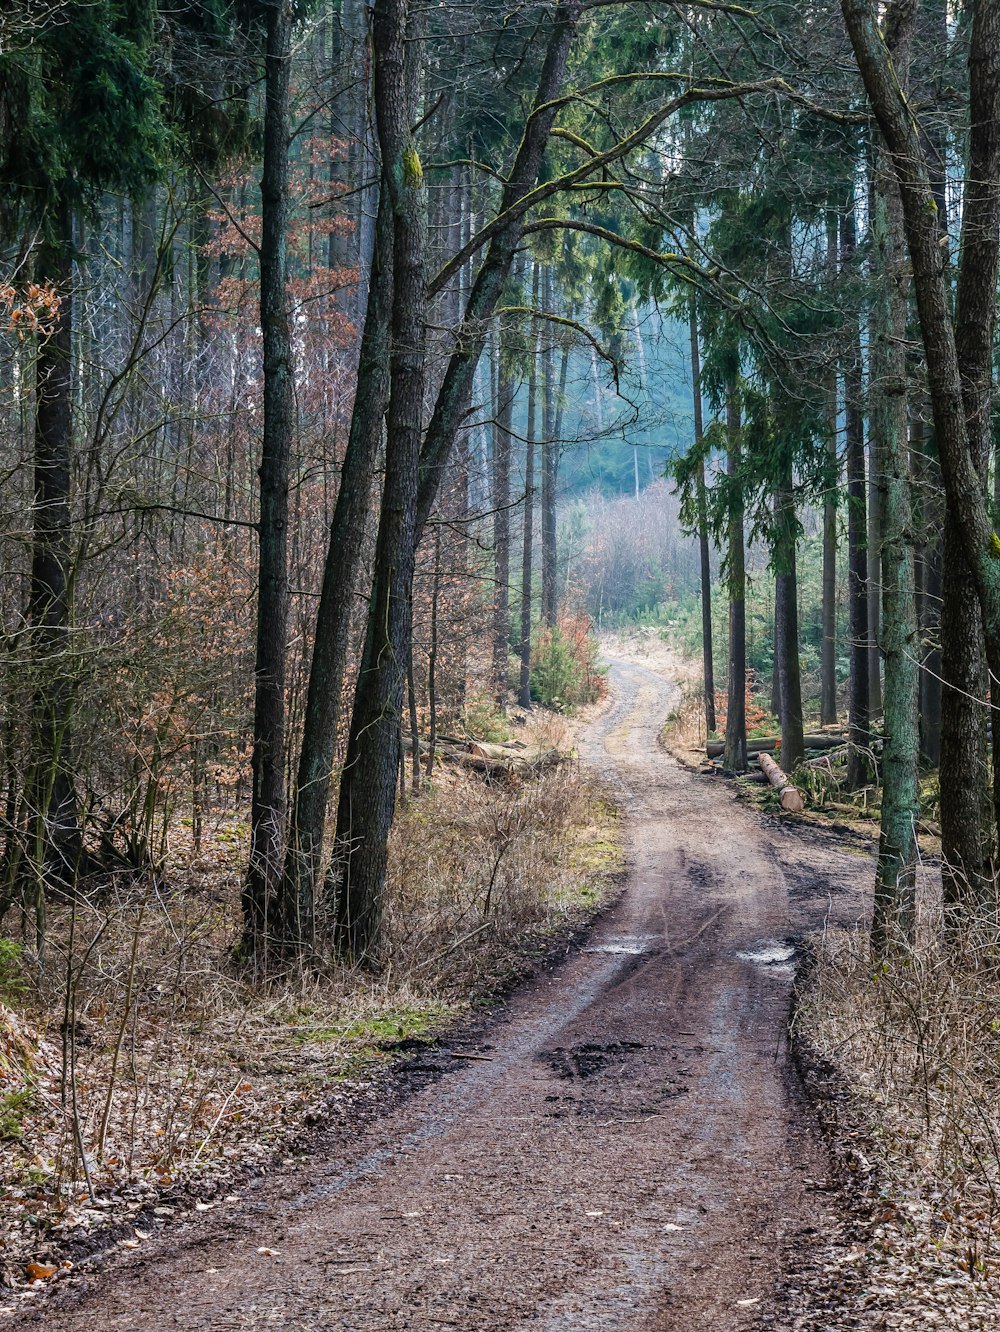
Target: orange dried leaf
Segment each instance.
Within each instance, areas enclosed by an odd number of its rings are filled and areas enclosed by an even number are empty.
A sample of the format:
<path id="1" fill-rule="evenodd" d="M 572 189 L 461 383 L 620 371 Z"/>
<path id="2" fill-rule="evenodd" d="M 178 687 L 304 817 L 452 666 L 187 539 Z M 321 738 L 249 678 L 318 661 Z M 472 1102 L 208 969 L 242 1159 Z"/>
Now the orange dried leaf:
<path id="1" fill-rule="evenodd" d="M 59 1268 L 55 1265 L 47 1265 L 32 1261 L 26 1265 L 25 1272 L 29 1280 L 43 1280 L 48 1279 L 55 1275 Z"/>

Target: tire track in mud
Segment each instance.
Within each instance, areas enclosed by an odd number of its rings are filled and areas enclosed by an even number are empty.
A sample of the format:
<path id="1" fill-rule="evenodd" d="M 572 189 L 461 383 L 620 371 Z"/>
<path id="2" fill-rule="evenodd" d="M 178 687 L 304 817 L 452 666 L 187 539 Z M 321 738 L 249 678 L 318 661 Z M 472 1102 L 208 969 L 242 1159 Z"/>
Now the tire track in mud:
<path id="1" fill-rule="evenodd" d="M 811 848 L 807 873 L 822 886 L 790 901 L 783 866 L 796 852 L 719 785 L 687 773 L 657 746 L 658 733 L 677 698 L 677 688 L 639 665 L 611 663 L 612 703 L 581 741 L 581 756 L 611 781 L 626 811 L 630 870 L 624 895 L 564 965 L 524 987 L 481 1033 L 482 1062 L 466 1061 L 319 1158 L 285 1170 L 248 1188 L 239 1216 L 188 1221 L 117 1264 L 113 1274 L 73 1277 L 24 1315 L 22 1327 L 43 1320 L 47 1329 L 285 1329 L 292 1332 L 459 1328 L 477 1332 L 530 1328 L 543 1332 L 733 1332 L 758 1327 L 796 1247 L 813 1243 L 831 1203 L 810 1188 L 828 1169 L 789 1062 L 785 1035 L 792 977 L 784 940 L 822 922 L 832 894 L 848 917 L 856 908 L 857 857 Z"/>

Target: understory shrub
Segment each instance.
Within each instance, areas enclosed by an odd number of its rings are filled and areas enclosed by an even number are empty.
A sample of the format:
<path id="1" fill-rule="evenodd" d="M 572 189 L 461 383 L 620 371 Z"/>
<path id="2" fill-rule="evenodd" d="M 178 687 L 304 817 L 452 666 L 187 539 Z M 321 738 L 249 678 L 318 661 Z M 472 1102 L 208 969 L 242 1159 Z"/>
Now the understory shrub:
<path id="1" fill-rule="evenodd" d="M 532 700 L 557 711 L 568 711 L 575 707 L 594 702 L 604 696 L 607 687 L 605 672 L 597 665 L 598 645 L 593 633 L 593 623 L 587 614 L 562 614 L 555 629 L 539 628 L 533 646 L 530 686 Z"/>

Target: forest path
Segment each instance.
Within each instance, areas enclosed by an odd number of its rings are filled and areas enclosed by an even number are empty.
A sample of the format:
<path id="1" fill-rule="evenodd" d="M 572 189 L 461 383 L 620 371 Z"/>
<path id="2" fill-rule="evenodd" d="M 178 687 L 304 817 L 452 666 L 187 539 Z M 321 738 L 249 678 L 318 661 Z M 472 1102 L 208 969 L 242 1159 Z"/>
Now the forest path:
<path id="1" fill-rule="evenodd" d="M 786 1034 L 791 978 L 787 941 L 829 914 L 850 918 L 860 910 L 858 856 L 789 834 L 740 806 L 728 788 L 685 771 L 657 745 L 658 732 L 677 697 L 676 687 L 640 665 L 612 662 L 612 704 L 583 736 L 581 754 L 615 783 L 626 811 L 630 870 L 624 895 L 566 962 L 522 989 L 478 1035 L 483 1060 L 450 1061 L 433 1052 L 445 1073 L 352 1137 L 250 1186 L 239 1204 L 186 1221 L 95 1275 L 74 1274 L 21 1317 L 58 1329 L 284 1329 L 288 1332 L 535 1328 L 545 1332 L 728 1332 L 783 1324 L 772 1302 L 790 1255 L 826 1227 L 831 1201 L 810 1186 L 829 1169 L 789 1062 Z"/>

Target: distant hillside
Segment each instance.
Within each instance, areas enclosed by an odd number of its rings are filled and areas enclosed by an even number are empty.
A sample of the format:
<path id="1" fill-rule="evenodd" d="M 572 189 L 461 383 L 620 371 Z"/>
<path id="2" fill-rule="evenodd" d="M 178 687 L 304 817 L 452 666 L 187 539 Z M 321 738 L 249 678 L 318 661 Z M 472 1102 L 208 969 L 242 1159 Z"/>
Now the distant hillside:
<path id="1" fill-rule="evenodd" d="M 560 467 L 560 493 L 567 498 L 595 488 L 607 497 L 634 492 L 637 467 L 640 490 L 662 477 L 668 460 L 691 443 L 693 421 L 687 327 L 649 307 L 640 314 L 638 328 L 642 344 L 634 335 L 626 351 L 627 365 L 617 397 L 604 364 L 597 362 L 601 398 L 595 400 L 594 359 L 578 354 L 572 358 L 562 433 L 567 442 Z"/>

